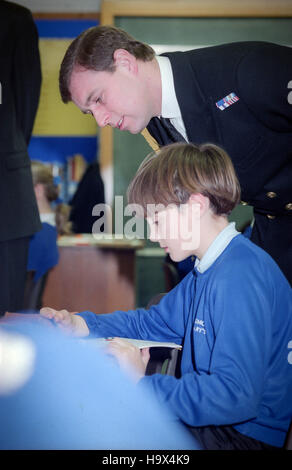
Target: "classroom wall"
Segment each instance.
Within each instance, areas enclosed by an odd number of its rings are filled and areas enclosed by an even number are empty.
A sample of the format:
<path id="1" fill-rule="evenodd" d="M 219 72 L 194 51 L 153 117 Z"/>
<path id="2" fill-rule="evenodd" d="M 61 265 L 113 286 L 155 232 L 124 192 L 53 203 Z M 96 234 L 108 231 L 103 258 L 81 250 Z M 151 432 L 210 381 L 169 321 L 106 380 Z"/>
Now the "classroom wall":
<path id="1" fill-rule="evenodd" d="M 61 198 L 66 202 L 70 201 L 76 189 L 80 176 L 84 171 L 86 164 L 98 159 L 99 153 L 99 134 L 97 126 L 93 119 L 84 115 L 71 103 L 64 105 L 61 100 L 59 90 L 58 80 L 60 63 L 71 41 L 84 30 L 91 26 L 98 24 L 99 18 L 100 0 L 85 0 L 81 2 L 77 0 L 15 0 L 20 4 L 30 9 L 33 14 L 39 35 L 39 43 L 42 71 L 42 83 L 40 101 L 38 110 L 29 147 L 29 153 L 32 160 L 38 160 L 51 164 L 56 181 L 61 185 Z"/>

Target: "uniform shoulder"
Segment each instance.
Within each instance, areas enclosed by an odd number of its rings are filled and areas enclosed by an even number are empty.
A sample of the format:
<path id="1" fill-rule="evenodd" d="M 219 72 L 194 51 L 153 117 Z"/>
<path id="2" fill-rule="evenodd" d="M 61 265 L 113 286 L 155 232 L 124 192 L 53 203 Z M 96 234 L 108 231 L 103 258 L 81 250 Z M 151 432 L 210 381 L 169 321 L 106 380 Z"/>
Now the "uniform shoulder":
<path id="1" fill-rule="evenodd" d="M 260 276 L 263 278 L 275 278 L 283 276 L 277 265 L 270 255 L 247 238 L 240 234 L 232 240 L 218 259 L 218 266 L 214 266 L 216 270 L 220 270 L 220 274 L 224 279 L 225 275 L 229 278 L 239 279 L 245 276 Z"/>

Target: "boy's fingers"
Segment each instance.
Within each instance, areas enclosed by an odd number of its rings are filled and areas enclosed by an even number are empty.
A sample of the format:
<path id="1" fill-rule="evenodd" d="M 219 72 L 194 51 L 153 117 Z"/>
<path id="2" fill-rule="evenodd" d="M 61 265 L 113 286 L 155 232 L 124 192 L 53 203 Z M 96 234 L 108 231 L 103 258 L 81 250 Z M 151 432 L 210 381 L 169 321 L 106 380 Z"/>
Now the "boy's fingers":
<path id="1" fill-rule="evenodd" d="M 66 310 L 62 310 L 58 312 L 58 320 L 65 324 L 63 325 L 71 324 L 71 314 Z"/>
<path id="2" fill-rule="evenodd" d="M 53 318 L 53 317 L 56 312 L 54 309 L 48 307 L 44 307 L 40 309 L 40 314 L 45 317 L 48 318 Z"/>
<path id="3" fill-rule="evenodd" d="M 150 359 L 150 349 L 148 348 L 144 348 L 142 349 L 141 350 L 141 354 L 142 360 L 145 365 L 147 365 Z"/>

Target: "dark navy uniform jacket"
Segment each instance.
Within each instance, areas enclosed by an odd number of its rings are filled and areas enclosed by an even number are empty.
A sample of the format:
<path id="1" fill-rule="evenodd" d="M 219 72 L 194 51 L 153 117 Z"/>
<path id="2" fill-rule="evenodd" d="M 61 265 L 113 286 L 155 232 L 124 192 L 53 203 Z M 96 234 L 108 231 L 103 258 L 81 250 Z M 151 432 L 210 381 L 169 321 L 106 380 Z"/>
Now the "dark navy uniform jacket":
<path id="1" fill-rule="evenodd" d="M 251 239 L 271 254 L 291 282 L 292 278 L 292 112 L 292 93 L 289 100 L 289 94 L 292 88 L 292 54 L 292 48 L 265 42 L 240 42 L 183 52 L 177 52 L 164 54 L 170 59 L 174 77 L 175 90 L 189 141 L 197 143 L 213 142 L 224 148 L 231 157 L 241 184 L 243 202 L 254 207 L 255 223 Z M 157 127 L 157 121 L 152 119 L 147 126 L 147 130 L 160 146 L 173 142 L 164 130 Z M 222 109 L 215 104 L 232 93 L 237 97 L 235 101 Z"/>

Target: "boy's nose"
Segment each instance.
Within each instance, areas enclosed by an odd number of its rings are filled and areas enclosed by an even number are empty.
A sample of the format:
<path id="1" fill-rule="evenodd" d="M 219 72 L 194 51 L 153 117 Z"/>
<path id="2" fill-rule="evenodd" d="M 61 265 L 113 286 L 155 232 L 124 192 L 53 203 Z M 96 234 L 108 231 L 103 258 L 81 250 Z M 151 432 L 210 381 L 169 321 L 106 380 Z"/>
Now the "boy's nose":
<path id="1" fill-rule="evenodd" d="M 150 241 L 155 242 L 159 242 L 160 240 L 158 235 L 158 231 L 156 226 L 151 226 L 150 228 L 150 232 L 149 237 Z"/>

